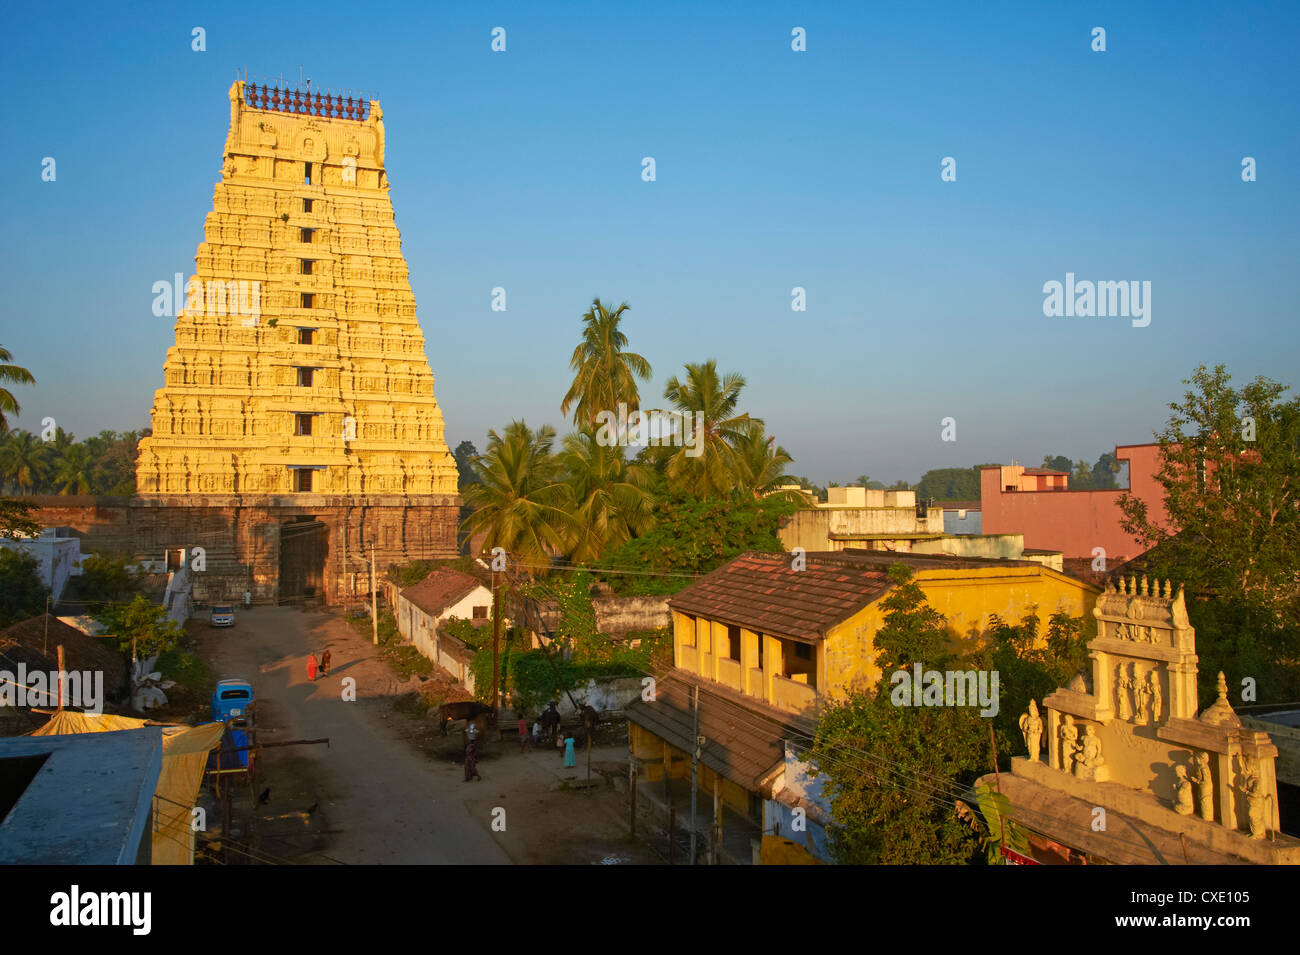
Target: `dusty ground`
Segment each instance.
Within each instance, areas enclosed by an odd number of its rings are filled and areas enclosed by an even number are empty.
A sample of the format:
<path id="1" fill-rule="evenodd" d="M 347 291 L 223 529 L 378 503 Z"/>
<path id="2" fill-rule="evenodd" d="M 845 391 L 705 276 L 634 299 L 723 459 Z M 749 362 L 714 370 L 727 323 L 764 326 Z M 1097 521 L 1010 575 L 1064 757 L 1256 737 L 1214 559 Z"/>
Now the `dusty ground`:
<path id="1" fill-rule="evenodd" d="M 592 749 L 594 785 L 588 787 L 584 752 L 576 769 L 563 769 L 559 754 L 549 750 L 520 753 L 513 731 L 506 742 L 488 739 L 479 767 L 483 781 L 463 782 L 463 738 L 457 728 L 443 738 L 414 695 L 420 680 L 401 683 L 371 646 L 334 614 L 283 608 L 258 608 L 239 612 L 235 629 L 201 632 L 198 646 L 220 678 L 241 677 L 251 681 L 258 701 L 259 743 L 328 737 L 330 744 L 266 749 L 262 752 L 254 790 L 243 794 L 246 805 L 269 787 L 269 798 L 259 808 L 259 852 L 265 859 L 325 863 L 524 863 L 615 864 L 659 861 L 655 853 L 626 837 L 627 798 L 621 780 L 626 774 L 626 743 L 613 738 Z M 306 655 L 328 648 L 332 651 L 332 673 L 313 684 L 306 679 Z M 356 703 L 343 700 L 343 679 L 355 679 Z"/>

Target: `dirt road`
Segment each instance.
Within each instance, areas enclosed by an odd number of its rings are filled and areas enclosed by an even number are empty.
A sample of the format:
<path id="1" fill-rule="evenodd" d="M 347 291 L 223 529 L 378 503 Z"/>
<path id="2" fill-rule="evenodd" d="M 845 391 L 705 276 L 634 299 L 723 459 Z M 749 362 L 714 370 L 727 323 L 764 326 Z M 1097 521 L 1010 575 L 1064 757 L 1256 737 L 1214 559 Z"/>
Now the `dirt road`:
<path id="1" fill-rule="evenodd" d="M 392 712 L 391 695 L 400 686 L 385 663 L 337 617 L 279 607 L 242 610 L 233 630 L 211 630 L 201 637 L 200 650 L 211 660 L 220 678 L 241 677 L 251 681 L 259 706 L 258 729 L 261 743 L 328 736 L 330 744 L 264 750 L 258 784 L 271 786 L 265 812 L 302 812 L 315 806 L 327 836 L 327 857 L 345 863 L 422 864 L 490 864 L 511 862 L 489 828 L 490 819 L 475 819 L 466 806 L 463 780 L 425 759 L 390 724 L 400 717 Z M 327 646 L 332 650 L 332 673 L 313 684 L 307 678 L 305 663 L 308 653 L 320 654 Z M 356 703 L 343 700 L 344 678 L 355 679 Z"/>

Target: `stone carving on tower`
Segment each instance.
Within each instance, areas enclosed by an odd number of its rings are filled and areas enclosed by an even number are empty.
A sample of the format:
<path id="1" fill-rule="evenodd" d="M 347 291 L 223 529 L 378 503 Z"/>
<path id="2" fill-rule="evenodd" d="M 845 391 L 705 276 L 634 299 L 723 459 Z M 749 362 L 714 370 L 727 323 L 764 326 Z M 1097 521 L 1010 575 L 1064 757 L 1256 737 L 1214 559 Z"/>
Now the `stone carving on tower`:
<path id="1" fill-rule="evenodd" d="M 384 129 L 378 102 L 262 87 L 240 81 L 230 88 L 230 124 L 223 164 L 196 257 L 196 274 L 187 285 L 152 411 L 153 435 L 140 443 L 136 485 L 141 495 L 456 495 L 458 473 L 448 448 L 391 203 L 384 163 Z"/>

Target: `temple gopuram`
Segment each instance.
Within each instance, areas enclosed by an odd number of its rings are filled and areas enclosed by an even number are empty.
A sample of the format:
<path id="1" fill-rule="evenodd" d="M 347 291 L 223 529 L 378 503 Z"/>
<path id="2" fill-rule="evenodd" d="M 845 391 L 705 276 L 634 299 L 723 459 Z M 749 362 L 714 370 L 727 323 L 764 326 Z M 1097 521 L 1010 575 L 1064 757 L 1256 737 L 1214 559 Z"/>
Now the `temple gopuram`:
<path id="1" fill-rule="evenodd" d="M 1183 587 L 1130 576 L 1108 581 L 1093 610 L 1099 629 L 1089 644 L 1091 669 L 1044 698 L 1019 717 L 1028 755 L 1012 759 L 1011 774 L 985 775 L 976 786 L 985 789 L 980 804 L 994 832 L 1005 836 L 1002 853 L 1006 861 L 1033 864 L 1300 864 L 1300 840 L 1282 831 L 1276 770 L 1277 748 L 1267 733 L 1244 726 L 1229 701 L 1225 674 L 1218 673 L 1216 700 L 1200 710 L 1195 632 L 1188 620 Z"/>
<path id="2" fill-rule="evenodd" d="M 222 170 L 196 257 L 196 275 L 188 282 L 152 411 L 153 436 L 141 442 L 137 464 L 138 495 L 127 513 L 86 531 L 90 543 L 117 543 L 120 550 L 143 555 L 203 547 L 206 567 L 195 575 L 195 600 L 267 600 L 319 595 L 336 603 L 355 585 L 366 592 L 372 546 L 381 574 L 390 563 L 456 555 L 457 469 L 448 448 L 394 216 L 384 164 L 385 131 L 379 102 L 240 83 L 229 90 L 230 120 Z"/>

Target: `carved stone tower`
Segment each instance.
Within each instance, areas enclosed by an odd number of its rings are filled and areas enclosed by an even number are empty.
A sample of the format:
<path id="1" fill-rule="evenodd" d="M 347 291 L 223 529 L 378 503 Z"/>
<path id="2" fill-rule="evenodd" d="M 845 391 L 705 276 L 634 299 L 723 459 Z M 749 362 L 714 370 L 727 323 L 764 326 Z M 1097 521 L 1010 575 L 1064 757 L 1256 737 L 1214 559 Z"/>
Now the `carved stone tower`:
<path id="1" fill-rule="evenodd" d="M 196 277 L 189 283 L 152 411 L 153 436 L 141 444 L 136 484 L 141 494 L 456 494 L 458 473 L 447 445 L 394 217 L 384 165 L 384 127 L 379 103 L 235 84 L 230 88 L 231 120 L 222 175 L 196 256 Z"/>

